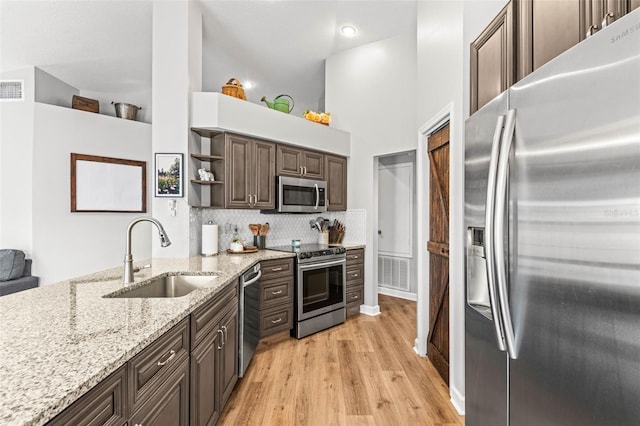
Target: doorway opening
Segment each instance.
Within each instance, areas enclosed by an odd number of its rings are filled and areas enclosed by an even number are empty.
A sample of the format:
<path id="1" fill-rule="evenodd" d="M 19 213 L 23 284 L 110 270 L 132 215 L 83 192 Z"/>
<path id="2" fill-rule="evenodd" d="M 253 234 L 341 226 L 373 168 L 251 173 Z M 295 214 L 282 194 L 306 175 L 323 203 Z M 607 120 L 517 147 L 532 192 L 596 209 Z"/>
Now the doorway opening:
<path id="1" fill-rule="evenodd" d="M 377 293 L 417 301 L 416 259 L 415 250 L 417 240 L 416 225 L 416 150 L 412 150 L 378 157 L 377 166 L 378 183 L 377 228 L 377 252 L 375 257 L 377 264 Z"/>

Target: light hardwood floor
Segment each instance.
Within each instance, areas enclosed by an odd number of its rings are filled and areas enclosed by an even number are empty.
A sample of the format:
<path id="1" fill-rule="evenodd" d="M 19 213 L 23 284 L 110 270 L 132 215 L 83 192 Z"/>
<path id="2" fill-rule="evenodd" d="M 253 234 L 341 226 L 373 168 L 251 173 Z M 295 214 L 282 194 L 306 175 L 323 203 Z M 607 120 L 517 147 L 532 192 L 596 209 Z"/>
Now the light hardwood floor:
<path id="1" fill-rule="evenodd" d="M 218 425 L 430 425 L 464 425 L 464 418 L 456 413 L 449 400 L 448 389 L 428 360 L 417 356 L 413 350 L 416 323 L 415 302 L 379 295 L 382 314 L 375 317 L 360 315 L 349 319 L 343 324 L 300 340 L 281 334 L 262 340 L 244 378 L 240 379 L 219 420 Z"/>

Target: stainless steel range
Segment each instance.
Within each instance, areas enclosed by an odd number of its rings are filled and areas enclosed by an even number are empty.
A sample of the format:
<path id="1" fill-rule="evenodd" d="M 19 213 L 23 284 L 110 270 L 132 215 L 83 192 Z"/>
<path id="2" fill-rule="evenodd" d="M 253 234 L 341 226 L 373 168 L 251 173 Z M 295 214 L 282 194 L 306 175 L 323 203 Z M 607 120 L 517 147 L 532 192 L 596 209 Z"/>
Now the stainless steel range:
<path id="1" fill-rule="evenodd" d="M 291 252 L 296 254 L 296 262 L 294 317 L 295 321 L 291 334 L 299 339 L 344 322 L 346 317 L 346 249 L 342 247 L 332 247 L 324 245 L 311 244 L 298 247 L 283 246 L 271 248 L 273 250 Z"/>

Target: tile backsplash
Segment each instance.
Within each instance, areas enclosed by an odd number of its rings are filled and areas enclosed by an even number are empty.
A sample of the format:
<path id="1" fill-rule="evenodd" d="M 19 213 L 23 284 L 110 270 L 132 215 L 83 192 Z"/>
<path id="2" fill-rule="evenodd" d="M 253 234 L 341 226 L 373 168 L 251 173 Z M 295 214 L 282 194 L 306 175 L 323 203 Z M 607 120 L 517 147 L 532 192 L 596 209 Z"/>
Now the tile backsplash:
<path id="1" fill-rule="evenodd" d="M 253 236 L 247 225 L 269 223 L 270 229 L 266 239 L 266 248 L 291 244 L 291 239 L 299 239 L 302 244 L 318 243 L 318 231 L 311 228 L 309 221 L 320 216 L 331 221 L 336 219 L 345 225 L 344 243 L 364 243 L 366 239 L 366 210 L 362 209 L 350 210 L 343 212 L 328 212 L 316 214 L 262 214 L 258 211 L 249 210 L 204 209 L 190 208 L 190 255 L 200 254 L 201 248 L 201 234 L 202 224 L 211 221 L 219 226 L 219 251 L 227 250 L 237 225 L 239 237 L 249 243 L 253 243 Z"/>

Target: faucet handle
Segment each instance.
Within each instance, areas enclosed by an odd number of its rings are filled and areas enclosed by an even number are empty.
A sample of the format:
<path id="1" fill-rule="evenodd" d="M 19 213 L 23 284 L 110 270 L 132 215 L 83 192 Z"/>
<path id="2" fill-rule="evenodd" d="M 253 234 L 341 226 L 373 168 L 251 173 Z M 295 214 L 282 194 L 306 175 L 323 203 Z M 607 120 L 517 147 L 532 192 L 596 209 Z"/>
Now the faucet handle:
<path id="1" fill-rule="evenodd" d="M 144 269 L 148 269 L 151 268 L 151 264 L 145 264 L 147 265 L 138 266 L 134 267 L 134 273 L 138 272 Z"/>

